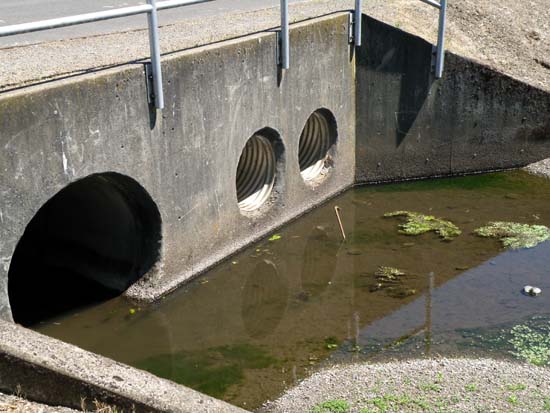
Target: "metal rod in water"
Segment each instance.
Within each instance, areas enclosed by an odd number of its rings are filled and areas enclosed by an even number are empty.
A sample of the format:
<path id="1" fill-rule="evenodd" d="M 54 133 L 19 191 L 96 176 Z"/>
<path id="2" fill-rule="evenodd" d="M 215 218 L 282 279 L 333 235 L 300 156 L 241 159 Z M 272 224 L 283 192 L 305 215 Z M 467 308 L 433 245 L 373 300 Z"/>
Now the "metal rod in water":
<path id="1" fill-rule="evenodd" d="M 430 271 L 428 278 L 428 291 L 426 295 L 426 304 L 425 327 L 425 336 L 426 354 L 429 354 L 431 350 L 432 338 L 432 298 L 434 287 L 434 273 Z"/>
<path id="2" fill-rule="evenodd" d="M 158 28 L 158 20 L 156 2 L 155 0 L 146 0 L 151 7 L 151 10 L 148 14 L 149 36 L 150 50 L 154 91 L 154 97 L 155 107 L 158 109 L 164 109 L 164 99 L 162 85 L 162 74 L 160 58 L 160 52 Z"/>
<path id="3" fill-rule="evenodd" d="M 362 8 L 362 0 L 355 0 L 354 24 L 354 38 L 355 46 L 361 46 L 362 26 L 361 12 Z"/>
<path id="4" fill-rule="evenodd" d="M 439 16 L 439 23 L 438 36 L 437 51 L 436 62 L 435 77 L 439 79 L 442 77 L 444 64 L 445 48 L 445 40 L 446 18 L 447 0 L 441 0 L 441 6 Z"/>
<path id="5" fill-rule="evenodd" d="M 346 240 L 346 236 L 341 219 L 340 214 L 340 207 L 336 206 L 334 208 L 339 225 L 341 232 L 343 240 Z"/>
<path id="6" fill-rule="evenodd" d="M 290 60 L 289 45 L 289 21 L 288 4 L 288 0 L 281 0 L 280 4 L 281 12 L 281 21 L 280 44 L 280 61 L 282 69 L 289 69 Z"/>

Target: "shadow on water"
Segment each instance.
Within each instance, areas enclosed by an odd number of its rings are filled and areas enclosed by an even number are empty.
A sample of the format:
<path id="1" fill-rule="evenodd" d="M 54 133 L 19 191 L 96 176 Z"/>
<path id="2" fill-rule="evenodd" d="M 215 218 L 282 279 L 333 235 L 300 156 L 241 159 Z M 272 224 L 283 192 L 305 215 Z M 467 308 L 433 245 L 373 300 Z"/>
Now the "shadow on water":
<path id="1" fill-rule="evenodd" d="M 550 290 L 547 273 L 550 242 L 543 243 L 531 249 L 506 252 L 497 240 L 481 238 L 473 234 L 473 230 L 490 221 L 503 220 L 550 226 L 550 182 L 518 172 L 511 172 L 481 176 L 356 188 L 347 192 L 279 231 L 280 238 L 262 241 L 233 257 L 155 305 L 147 308 L 137 308 L 119 298 L 76 314 L 69 314 L 38 326 L 37 330 L 115 359 L 144 369 L 244 407 L 254 409 L 322 366 L 349 360 L 381 360 L 430 354 L 456 355 L 487 354 L 496 357 L 521 357 L 522 352 L 513 347 L 515 326 L 521 324 L 536 332 L 541 328 L 537 318 L 550 314 L 550 302 L 542 297 L 526 297 L 519 292 L 526 283 Z M 383 217 L 384 213 L 396 210 L 417 211 L 450 220 L 462 229 L 462 235 L 445 242 L 433 232 L 409 237 L 398 232 L 399 219 Z M 343 243 L 334 213 L 334 205 L 339 205 L 349 240 Z M 405 275 L 380 274 L 380 266 L 399 268 Z M 501 335 L 504 341 L 495 344 L 494 337 Z"/>

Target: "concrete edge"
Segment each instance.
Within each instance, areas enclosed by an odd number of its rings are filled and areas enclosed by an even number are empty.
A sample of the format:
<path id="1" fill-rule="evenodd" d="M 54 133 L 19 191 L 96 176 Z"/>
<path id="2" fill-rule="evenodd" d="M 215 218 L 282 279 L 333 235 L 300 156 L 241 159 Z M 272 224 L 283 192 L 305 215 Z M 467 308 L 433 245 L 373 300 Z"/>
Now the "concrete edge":
<path id="1" fill-rule="evenodd" d="M 48 84 L 55 81 L 91 74 L 130 64 L 141 64 L 148 60 L 149 50 L 147 28 L 117 32 L 9 47 L 0 49 L 5 56 L 5 60 L 18 62 L 30 54 L 34 56 L 37 61 L 22 66 L 4 65 L 0 61 L 0 78 L 4 78 L 4 84 L 0 83 L 0 94 L 32 86 Z M 205 18 L 193 18 L 166 24 L 160 26 L 161 54 L 163 59 L 175 53 L 245 37 L 260 33 L 275 33 L 280 24 L 279 6 L 267 6 L 260 9 L 226 13 L 221 23 L 218 15 Z M 310 0 L 289 5 L 291 25 L 336 13 L 344 13 L 352 10 L 352 6 L 347 0 Z"/>
<path id="2" fill-rule="evenodd" d="M 9 322 L 0 321 L 0 391 L 19 394 L 30 400 L 51 405 L 61 405 L 66 407 L 80 409 L 83 400 L 90 409 L 93 401 L 97 400 L 122 409 L 126 412 L 137 412 L 211 413 L 215 412 L 242 413 L 247 411 L 196 391 L 123 364 L 38 333 Z"/>

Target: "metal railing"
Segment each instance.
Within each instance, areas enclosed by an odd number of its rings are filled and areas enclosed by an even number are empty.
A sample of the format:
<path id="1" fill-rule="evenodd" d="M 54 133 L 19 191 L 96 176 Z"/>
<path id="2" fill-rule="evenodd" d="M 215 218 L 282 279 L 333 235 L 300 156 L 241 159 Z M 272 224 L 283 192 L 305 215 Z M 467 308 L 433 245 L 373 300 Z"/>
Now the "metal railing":
<path id="1" fill-rule="evenodd" d="M 434 0 L 421 0 L 421 1 L 438 9 L 439 9 L 439 13 L 438 36 L 436 53 L 435 62 L 435 77 L 439 79 L 442 77 L 444 65 L 445 45 L 446 14 L 447 6 L 447 0 L 440 0 L 439 3 Z"/>
<path id="2" fill-rule="evenodd" d="M 172 8 L 213 1 L 214 0 L 168 0 L 157 2 L 153 0 L 147 0 L 147 4 L 114 9 L 106 11 L 96 12 L 46 20 L 0 27 L 0 37 L 15 35 L 52 29 L 124 17 L 140 14 L 147 14 L 151 64 L 150 69 L 146 66 L 147 79 L 152 81 L 152 87 L 148 97 L 157 109 L 164 109 L 164 98 L 162 84 L 162 75 L 158 29 L 158 20 L 157 11 Z M 290 65 L 289 30 L 289 13 L 288 0 L 280 0 L 281 27 L 278 40 L 278 63 L 282 69 L 289 69 Z M 441 0 L 440 4 L 434 0 L 420 0 L 440 9 L 439 28 L 436 63 L 436 77 L 440 78 L 443 70 L 445 18 L 446 10 L 446 0 Z M 350 17 L 350 39 L 356 47 L 361 45 L 361 14 L 362 0 L 355 0 L 355 8 Z"/>
<path id="3" fill-rule="evenodd" d="M 213 0 L 167 0 L 156 3 L 156 0 L 146 0 L 148 4 L 121 8 L 105 11 L 77 15 L 40 21 L 33 22 L 0 27 L 0 37 L 27 33 L 82 24 L 147 13 L 148 15 L 148 29 L 150 48 L 151 70 L 151 74 L 153 86 L 153 90 L 150 94 L 149 98 L 153 101 L 156 109 L 164 109 L 164 98 L 162 86 L 162 73 L 161 69 L 157 11 L 160 10 L 207 2 Z"/>

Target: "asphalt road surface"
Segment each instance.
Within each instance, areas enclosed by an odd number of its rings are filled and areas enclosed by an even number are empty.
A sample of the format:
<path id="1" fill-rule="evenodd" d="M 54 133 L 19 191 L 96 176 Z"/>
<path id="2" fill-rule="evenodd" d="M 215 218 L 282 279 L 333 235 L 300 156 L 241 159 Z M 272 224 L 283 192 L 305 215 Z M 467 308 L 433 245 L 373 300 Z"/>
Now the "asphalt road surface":
<path id="1" fill-rule="evenodd" d="M 0 0 L 0 26 L 10 25 L 105 10 L 142 4 L 146 1 L 130 0 Z M 142 28 L 147 26 L 146 14 L 134 16 L 32 33 L 14 36 L 0 37 L 0 48 L 79 37 L 83 37 Z M 159 11 L 159 26 L 190 18 L 222 15 L 230 11 L 248 11 L 277 6 L 280 4 L 280 0 L 214 0 L 209 2 Z M 290 2 L 298 2 L 307 0 L 290 0 Z"/>

